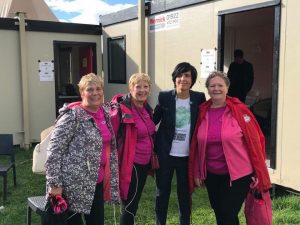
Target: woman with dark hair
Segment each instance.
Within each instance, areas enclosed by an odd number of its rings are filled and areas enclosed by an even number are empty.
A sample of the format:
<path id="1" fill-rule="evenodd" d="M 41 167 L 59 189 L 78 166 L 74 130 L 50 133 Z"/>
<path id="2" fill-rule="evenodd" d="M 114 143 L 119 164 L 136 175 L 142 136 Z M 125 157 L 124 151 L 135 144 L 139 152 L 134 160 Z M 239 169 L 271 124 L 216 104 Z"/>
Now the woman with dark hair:
<path id="1" fill-rule="evenodd" d="M 198 105 L 205 101 L 205 96 L 202 92 L 197 92 L 190 90 L 197 80 L 197 71 L 192 65 L 186 62 L 182 62 L 176 66 L 172 74 L 172 78 L 175 88 L 172 90 L 159 92 L 158 103 L 154 112 L 154 120 L 155 124 L 160 123 L 156 136 L 154 147 L 159 159 L 160 167 L 156 172 L 156 183 L 157 187 L 156 200 L 156 225 L 165 225 L 167 216 L 168 206 L 171 189 L 172 178 L 175 170 L 177 179 L 177 192 L 179 205 L 180 221 L 180 225 L 190 225 L 190 196 L 188 186 L 188 167 L 189 149 L 191 138 L 197 118 L 198 112 Z"/>

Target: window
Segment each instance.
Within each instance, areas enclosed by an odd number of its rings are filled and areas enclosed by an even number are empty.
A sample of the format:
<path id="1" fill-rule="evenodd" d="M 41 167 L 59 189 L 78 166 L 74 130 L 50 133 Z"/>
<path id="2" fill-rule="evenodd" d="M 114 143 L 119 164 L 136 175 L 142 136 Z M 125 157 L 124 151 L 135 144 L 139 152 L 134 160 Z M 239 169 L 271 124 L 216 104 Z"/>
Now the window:
<path id="1" fill-rule="evenodd" d="M 125 84 L 126 82 L 126 59 L 125 36 L 120 36 L 122 37 L 108 38 L 107 43 L 108 41 L 108 82 L 111 83 L 121 83 Z"/>
<path id="2" fill-rule="evenodd" d="M 80 94 L 77 85 L 83 75 L 90 73 L 96 73 L 97 69 L 96 47 L 96 43 L 92 42 L 78 42 L 60 41 L 54 40 L 53 43 L 54 48 L 55 84 L 56 110 L 56 115 L 58 116 L 60 108 L 66 103 L 70 103 L 76 101 L 81 101 Z"/>

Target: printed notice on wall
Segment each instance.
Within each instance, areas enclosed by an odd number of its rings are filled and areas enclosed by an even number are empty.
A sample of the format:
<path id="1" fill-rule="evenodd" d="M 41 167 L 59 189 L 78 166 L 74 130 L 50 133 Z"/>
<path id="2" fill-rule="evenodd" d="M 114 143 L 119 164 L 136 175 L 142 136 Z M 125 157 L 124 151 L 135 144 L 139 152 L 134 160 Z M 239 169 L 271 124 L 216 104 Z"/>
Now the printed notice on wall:
<path id="1" fill-rule="evenodd" d="M 207 78 L 210 73 L 215 70 L 216 70 L 216 49 L 202 49 L 201 52 L 201 78 Z"/>
<path id="2" fill-rule="evenodd" d="M 54 81 L 54 63 L 52 62 L 39 62 L 39 73 L 40 81 Z"/>
<path id="3" fill-rule="evenodd" d="M 174 11 L 176 12 L 171 12 L 158 15 L 154 16 L 151 16 L 149 19 L 149 31 L 152 32 L 156 32 L 164 30 L 175 29 L 180 27 L 180 12 L 178 11 Z"/>

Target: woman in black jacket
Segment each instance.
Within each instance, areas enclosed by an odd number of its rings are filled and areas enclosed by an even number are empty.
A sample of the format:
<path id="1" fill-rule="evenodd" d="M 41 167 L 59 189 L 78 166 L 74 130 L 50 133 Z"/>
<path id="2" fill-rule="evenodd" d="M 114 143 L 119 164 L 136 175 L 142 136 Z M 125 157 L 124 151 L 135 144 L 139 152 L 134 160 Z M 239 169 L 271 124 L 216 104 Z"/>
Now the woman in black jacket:
<path id="1" fill-rule="evenodd" d="M 205 101 L 205 97 L 204 93 L 194 91 L 190 90 L 195 83 L 197 78 L 197 71 L 193 66 L 186 62 L 182 62 L 176 66 L 172 74 L 172 78 L 175 88 L 172 90 L 159 92 L 158 103 L 154 112 L 154 120 L 155 124 L 160 123 L 156 136 L 155 143 L 155 150 L 158 155 L 160 166 L 156 173 L 156 182 L 157 186 L 156 201 L 156 225 L 165 225 L 167 216 L 168 205 L 171 189 L 172 178 L 175 170 L 177 179 L 177 192 L 179 204 L 180 220 L 180 225 L 190 225 L 190 197 L 188 185 L 188 168 L 189 146 L 197 118 L 198 110 L 198 106 Z"/>

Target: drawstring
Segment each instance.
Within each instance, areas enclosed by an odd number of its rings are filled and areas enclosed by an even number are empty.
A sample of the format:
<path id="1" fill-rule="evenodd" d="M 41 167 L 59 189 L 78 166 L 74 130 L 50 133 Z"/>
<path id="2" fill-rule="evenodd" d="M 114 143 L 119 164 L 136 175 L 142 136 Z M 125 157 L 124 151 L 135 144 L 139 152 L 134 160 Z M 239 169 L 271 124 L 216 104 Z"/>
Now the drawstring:
<path id="1" fill-rule="evenodd" d="M 114 224 L 117 225 L 116 214 L 115 204 L 113 204 L 113 210 L 114 220 Z"/>
<path id="2" fill-rule="evenodd" d="M 73 216 L 77 214 L 76 212 L 72 214 L 72 215 L 67 218 L 67 220 L 68 220 L 73 217 Z"/>
<path id="3" fill-rule="evenodd" d="M 136 179 L 136 187 L 134 195 L 129 203 L 124 207 L 124 211 L 128 213 L 133 216 L 134 220 L 134 225 L 135 223 L 135 215 L 131 212 L 126 209 L 131 205 L 135 198 L 137 193 L 138 185 L 138 176 L 137 171 L 135 165 L 133 165 L 134 171 L 135 171 Z"/>

